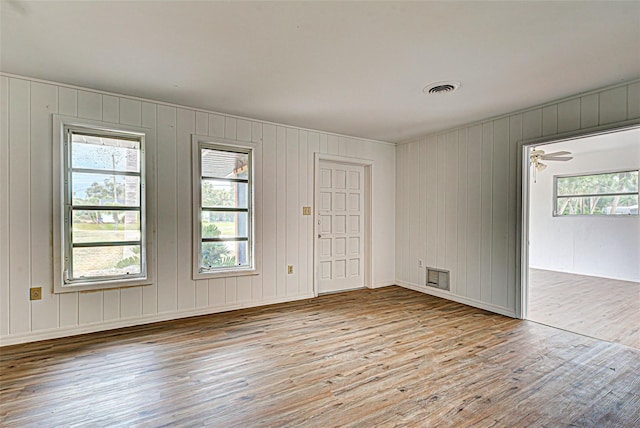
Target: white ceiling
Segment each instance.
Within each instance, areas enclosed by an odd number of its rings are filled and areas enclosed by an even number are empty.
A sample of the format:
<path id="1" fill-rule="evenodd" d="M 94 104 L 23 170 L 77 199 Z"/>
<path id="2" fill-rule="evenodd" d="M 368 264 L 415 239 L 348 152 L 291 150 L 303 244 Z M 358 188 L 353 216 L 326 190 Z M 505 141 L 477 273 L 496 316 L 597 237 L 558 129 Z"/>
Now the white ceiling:
<path id="1" fill-rule="evenodd" d="M 28 2 L 10 0 L 1 2 L 0 67 L 2 71 L 243 116 L 379 140 L 398 142 L 439 130 L 509 112 L 640 76 L 640 2 L 325 2 L 56 2 Z M 451 95 L 425 96 L 421 89 L 430 82 L 450 79 L 462 82 L 462 87 Z"/>

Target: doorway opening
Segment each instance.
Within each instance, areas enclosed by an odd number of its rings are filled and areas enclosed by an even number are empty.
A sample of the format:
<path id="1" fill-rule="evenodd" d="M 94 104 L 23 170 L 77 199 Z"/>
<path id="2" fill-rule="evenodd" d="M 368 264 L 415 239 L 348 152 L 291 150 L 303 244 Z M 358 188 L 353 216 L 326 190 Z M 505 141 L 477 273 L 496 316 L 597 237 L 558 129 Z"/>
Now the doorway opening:
<path id="1" fill-rule="evenodd" d="M 637 126 L 567 139 L 524 145 L 523 174 L 523 256 L 522 260 L 523 288 L 523 317 L 533 321 L 603 340 L 619 343 L 640 349 L 640 233 L 640 217 L 638 213 L 638 171 L 640 167 L 640 127 Z"/>

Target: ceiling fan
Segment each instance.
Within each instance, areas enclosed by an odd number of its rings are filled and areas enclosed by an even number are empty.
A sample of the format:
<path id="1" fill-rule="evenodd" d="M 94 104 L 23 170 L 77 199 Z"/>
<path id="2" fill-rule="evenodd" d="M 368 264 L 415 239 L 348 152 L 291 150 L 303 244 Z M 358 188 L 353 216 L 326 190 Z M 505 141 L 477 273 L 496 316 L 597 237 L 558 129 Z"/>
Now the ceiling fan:
<path id="1" fill-rule="evenodd" d="M 535 167 L 537 171 L 541 171 L 547 168 L 546 164 L 542 163 L 542 161 L 568 161 L 574 158 L 570 156 L 566 156 L 572 153 L 567 151 L 562 151 L 546 154 L 544 150 L 534 148 L 530 153 L 530 161 L 531 165 Z"/>
<path id="2" fill-rule="evenodd" d="M 536 179 L 536 172 L 542 171 L 547 168 L 547 165 L 541 161 L 568 161 L 574 158 L 566 155 L 571 155 L 571 152 L 565 151 L 560 151 L 547 154 L 544 150 L 538 149 L 534 147 L 529 154 L 530 158 L 530 164 L 533 168 L 534 180 Z"/>

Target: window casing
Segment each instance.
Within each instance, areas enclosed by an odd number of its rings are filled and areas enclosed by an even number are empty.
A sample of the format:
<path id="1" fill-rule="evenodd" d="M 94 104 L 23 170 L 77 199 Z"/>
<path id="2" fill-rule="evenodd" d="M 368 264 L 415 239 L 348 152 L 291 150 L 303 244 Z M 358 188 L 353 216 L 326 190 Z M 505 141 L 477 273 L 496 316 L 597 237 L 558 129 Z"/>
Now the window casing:
<path id="1" fill-rule="evenodd" d="M 255 261 L 253 181 L 253 148 L 204 141 L 194 138 L 194 174 L 193 178 L 194 204 L 194 278 L 250 274 L 255 273 L 256 269 Z"/>
<path id="2" fill-rule="evenodd" d="M 638 179 L 638 170 L 624 170 L 622 171 L 562 176 L 554 176 L 554 216 L 621 216 L 638 215 L 638 202 L 639 198 Z"/>
<path id="3" fill-rule="evenodd" d="M 54 120 L 54 127 L 58 126 L 59 140 L 55 142 L 60 154 L 60 163 L 56 167 L 59 183 L 55 187 L 59 202 L 54 201 L 54 211 L 59 228 L 54 234 L 56 245 L 56 277 L 53 285 L 56 292 L 96 289 L 148 284 L 145 190 L 145 132 L 138 132 L 126 129 L 114 129 L 82 120 L 66 120 L 57 116 Z"/>

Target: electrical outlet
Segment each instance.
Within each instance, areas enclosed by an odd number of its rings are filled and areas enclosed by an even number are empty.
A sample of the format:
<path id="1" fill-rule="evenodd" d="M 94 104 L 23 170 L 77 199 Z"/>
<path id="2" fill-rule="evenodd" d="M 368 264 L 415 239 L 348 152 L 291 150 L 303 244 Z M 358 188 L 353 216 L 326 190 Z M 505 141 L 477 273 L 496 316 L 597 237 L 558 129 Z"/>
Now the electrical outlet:
<path id="1" fill-rule="evenodd" d="M 424 261 L 422 259 L 418 259 L 418 266 L 419 268 L 423 268 L 424 266 Z"/>
<path id="2" fill-rule="evenodd" d="M 288 274 L 293 274 L 293 265 L 288 265 Z"/>
<path id="3" fill-rule="evenodd" d="M 42 298 L 42 288 L 40 287 L 33 287 L 35 288 L 30 288 L 30 300 L 41 300 Z"/>
<path id="4" fill-rule="evenodd" d="M 307 216 L 310 215 L 311 215 L 311 207 L 309 206 L 303 206 L 303 215 Z"/>

